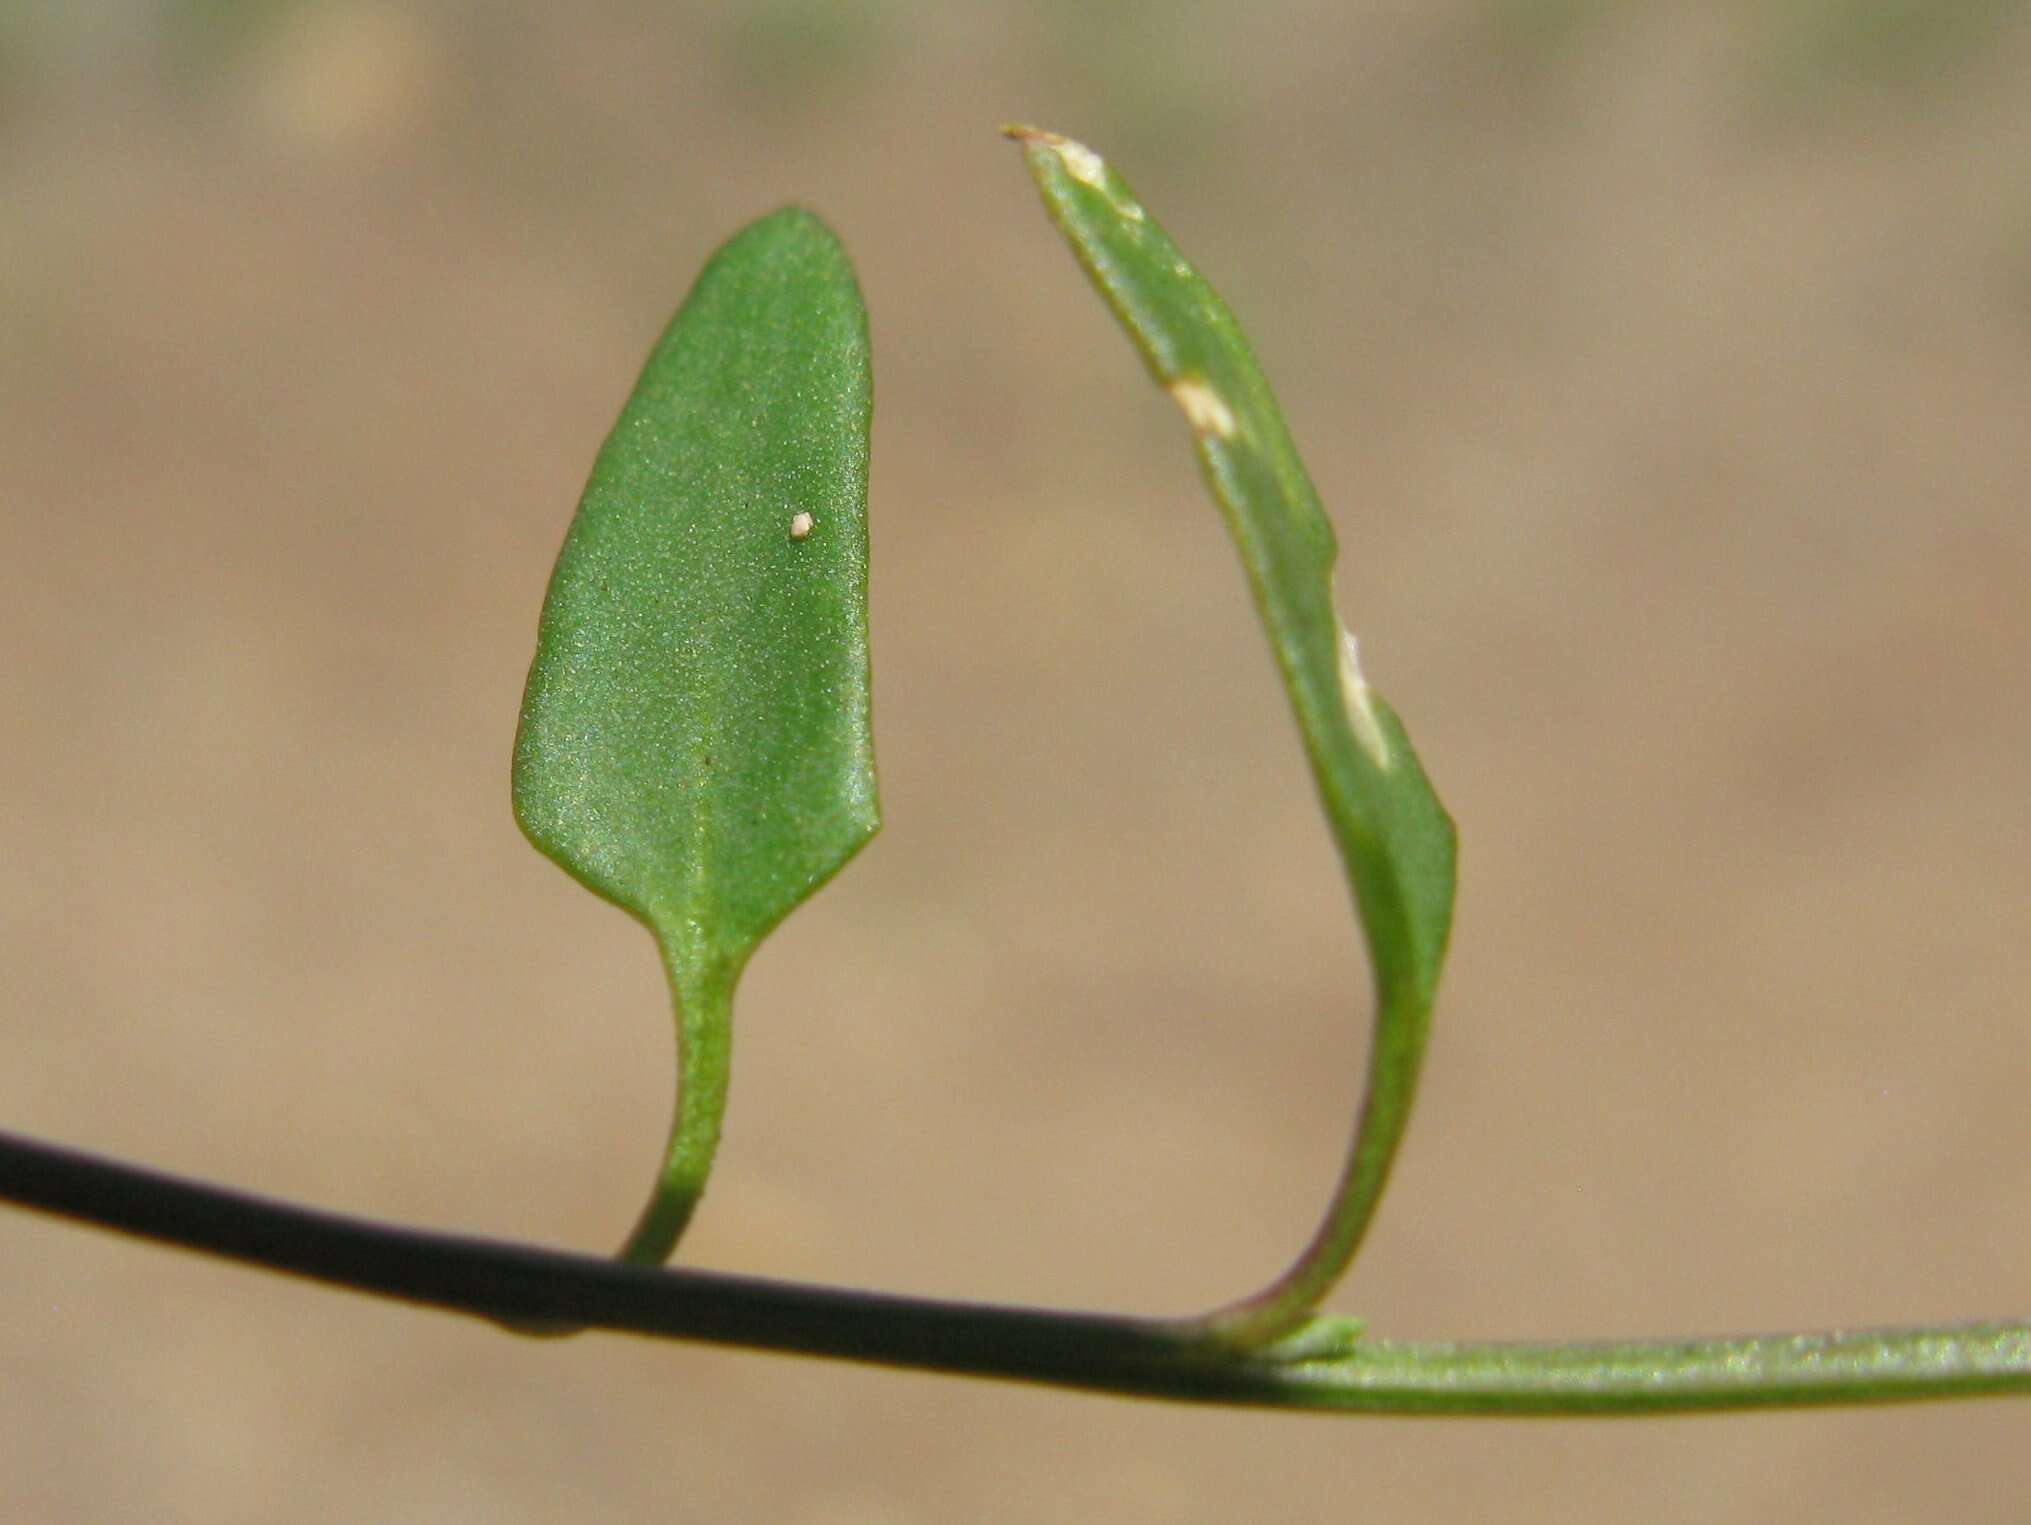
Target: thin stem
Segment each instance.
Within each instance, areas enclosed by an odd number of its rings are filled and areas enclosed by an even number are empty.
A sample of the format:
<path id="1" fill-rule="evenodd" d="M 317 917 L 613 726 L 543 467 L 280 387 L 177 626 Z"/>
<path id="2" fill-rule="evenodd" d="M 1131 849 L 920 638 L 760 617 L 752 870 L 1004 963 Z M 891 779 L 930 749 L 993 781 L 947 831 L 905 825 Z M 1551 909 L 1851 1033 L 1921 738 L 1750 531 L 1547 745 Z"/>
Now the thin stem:
<path id="1" fill-rule="evenodd" d="M 620 1251 L 620 1259 L 637 1265 L 660 1266 L 669 1259 L 696 1209 L 709 1177 L 720 1139 L 729 1086 L 731 1055 L 731 999 L 738 972 L 707 959 L 682 960 L 666 945 L 664 961 L 672 993 L 678 1032 L 678 1073 L 671 1128 L 656 1183 L 636 1225 Z"/>
<path id="2" fill-rule="evenodd" d="M 1429 1031 L 1430 998 L 1425 993 L 1393 991 L 1378 980 L 1377 1005 L 1365 1092 L 1340 1180 L 1311 1240 L 1282 1274 L 1258 1292 L 1205 1315 L 1197 1324 L 1208 1336 L 1243 1348 L 1268 1344 L 1296 1330 L 1342 1278 L 1358 1250 L 1375 1215 L 1408 1124 Z"/>
<path id="3" fill-rule="evenodd" d="M 396 1228 L 251 1197 L 0 1133 L 0 1199 L 142 1237 L 389 1298 L 503 1321 L 583 1325 L 615 1331 L 1185 1401 L 1395 1414 L 1624 1414 L 1895 1401 L 2031 1391 L 2031 1325 L 2023 1322 L 1713 1340 L 1544 1345 L 1363 1341 L 1326 1359 L 1297 1359 L 1297 1346 L 1246 1353 L 1208 1342 L 1186 1325 L 1102 1315 L 910 1299 L 691 1271 L 667 1271 L 483 1240 Z"/>
<path id="4" fill-rule="evenodd" d="M 686 960 L 659 938 L 673 1001 L 677 1033 L 677 1072 L 672 1121 L 654 1185 L 632 1231 L 618 1252 L 617 1260 L 634 1266 L 657 1267 L 668 1262 L 699 1204 L 716 1156 L 729 1091 L 731 1052 L 731 1002 L 739 971 L 705 958 Z M 558 1338 L 583 1332 L 585 1325 L 546 1319 L 536 1320 L 503 1315 L 497 1321 L 510 1332 L 538 1338 Z"/>

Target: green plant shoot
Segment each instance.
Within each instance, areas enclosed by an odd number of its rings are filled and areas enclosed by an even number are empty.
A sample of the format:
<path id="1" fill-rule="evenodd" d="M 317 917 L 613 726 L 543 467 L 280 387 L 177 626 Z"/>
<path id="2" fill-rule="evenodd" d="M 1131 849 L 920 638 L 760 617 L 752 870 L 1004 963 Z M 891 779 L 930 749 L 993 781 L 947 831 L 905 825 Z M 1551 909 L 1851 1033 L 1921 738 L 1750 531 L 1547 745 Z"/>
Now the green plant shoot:
<path id="1" fill-rule="evenodd" d="M 514 751 L 513 808 L 528 839 L 583 884 L 642 920 L 657 939 L 677 1009 L 679 1089 L 663 1166 L 622 1258 L 657 1265 L 672 1253 L 705 1186 L 720 1134 L 728 1081 L 733 987 L 755 947 L 784 916 L 832 877 L 879 827 L 870 725 L 866 504 L 871 382 L 865 311 L 846 254 L 818 218 L 793 207 L 753 223 L 716 252 L 653 352 L 596 462 L 549 585 Z"/>
<path id="2" fill-rule="evenodd" d="M 552 1334 L 586 1327 L 1175 1400 L 1386 1414 L 1645 1414 L 2031 1393 L 2031 1324 L 2022 1320 L 1734 1337 L 1540 1343 L 1420 1342 L 1364 1337 L 1356 1321 L 1315 1315 L 1371 1221 L 1412 1103 L 1451 917 L 1455 838 L 1394 713 L 1367 685 L 1332 600 L 1335 540 L 1251 352 L 1227 309 L 1099 156 L 1066 138 L 1015 128 L 1051 213 L 1193 431 L 1204 471 L 1235 540 L 1299 725 L 1369 947 L 1378 1002 L 1367 1089 L 1340 1188 L 1316 1235 L 1288 1272 L 1259 1294 L 1191 1320 L 944 1301 L 629 1264 L 360 1220 L 254 1197 L 0 1132 L 0 1200 L 337 1286 Z M 655 1265 L 674 1247 L 709 1174 L 725 1098 L 733 984 L 760 938 L 849 859 L 878 826 L 869 736 L 865 500 L 870 391 L 864 313 L 842 250 L 817 220 L 793 209 L 755 223 L 716 254 L 655 351 L 599 459 L 551 582 L 516 748 L 515 810 L 536 845 L 655 932 L 677 1001 L 681 1086 L 664 1171 L 623 1258 Z"/>
<path id="3" fill-rule="evenodd" d="M 1371 959 L 1376 1006 L 1367 1091 L 1341 1183 L 1313 1241 L 1285 1274 L 1261 1293 L 1207 1316 L 1207 1332 L 1243 1345 L 1263 1344 L 1291 1336 L 1346 1270 L 1373 1216 L 1409 1117 L 1449 931 L 1455 884 L 1456 836 L 1393 710 L 1367 682 L 1334 602 L 1335 537 L 1252 350 L 1225 303 L 1097 153 L 1067 138 L 1026 127 L 1011 127 L 1053 220 L 1160 384 L 1186 416 L 1203 472 L 1240 553 L 1357 906 Z"/>

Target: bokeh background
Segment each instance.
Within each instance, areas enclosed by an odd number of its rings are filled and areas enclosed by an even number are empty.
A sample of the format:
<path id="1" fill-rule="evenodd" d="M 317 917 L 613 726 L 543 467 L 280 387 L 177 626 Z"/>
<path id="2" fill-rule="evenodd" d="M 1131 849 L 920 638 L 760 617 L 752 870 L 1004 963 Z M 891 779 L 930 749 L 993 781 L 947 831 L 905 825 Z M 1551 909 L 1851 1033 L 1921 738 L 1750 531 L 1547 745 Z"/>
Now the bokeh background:
<path id="1" fill-rule="evenodd" d="M 585 471 L 648 345 L 720 238 L 786 199 L 827 215 L 858 259 L 877 346 L 873 612 L 886 834 L 758 957 L 743 988 L 730 1135 L 685 1258 L 698 1265 L 963 1297 L 1186 1312 L 1258 1284 L 1304 1239 L 1338 1165 L 1366 1040 L 1362 957 L 1261 643 L 1177 418 L 1088 293 L 996 126 L 1031 119 L 1105 149 L 1249 323 L 1342 533 L 1345 610 L 1463 827 L 1465 888 L 1423 1105 L 1378 1231 L 1336 1304 L 1406 1337 L 1602 1336 L 1972 1318 L 2031 1310 L 2027 1001 L 2031 986 L 2031 7 L 2003 0 L 1146 4 L 395 4 L 385 0 L 3 0 L 0 49 L 0 1117 L 7 1127 L 343 1210 L 596 1250 L 618 1242 L 660 1146 L 672 1078 L 664 992 L 647 937 L 527 849 L 507 815 L 507 752 L 545 577 Z M 0 1213 L 0 1517 L 19 1522 L 700 1520 L 870 1525 L 963 1521 L 2021 1520 L 2027 1411 L 2004 1402 L 1854 1413 L 1615 1423 L 1374 1421 L 1197 1410 L 600 1337 L 542 1342 Z"/>

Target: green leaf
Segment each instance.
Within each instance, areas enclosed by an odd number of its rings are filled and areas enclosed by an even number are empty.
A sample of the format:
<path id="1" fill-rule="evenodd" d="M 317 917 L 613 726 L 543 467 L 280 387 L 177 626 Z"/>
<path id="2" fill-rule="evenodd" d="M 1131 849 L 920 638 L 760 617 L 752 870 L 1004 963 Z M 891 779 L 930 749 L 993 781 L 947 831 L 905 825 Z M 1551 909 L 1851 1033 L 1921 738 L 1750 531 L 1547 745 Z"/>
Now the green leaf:
<path id="1" fill-rule="evenodd" d="M 1394 711 L 1367 683 L 1333 601 L 1335 537 L 1251 348 L 1224 302 L 1099 155 L 1070 139 L 1026 127 L 1011 127 L 1052 218 L 1158 381 L 1182 410 L 1194 436 L 1201 469 L 1232 533 L 1296 718 L 1324 810 L 1352 887 L 1370 955 L 1377 1002 L 1367 1093 L 1340 1188 L 1313 1242 L 1286 1274 L 1264 1292 L 1208 1317 L 1207 1332 L 1235 1342 L 1262 1345 L 1289 1335 L 1339 1278 L 1355 1252 L 1379 1201 L 1411 1108 L 1450 925 L 1455 883 L 1455 834 Z"/>
<path id="2" fill-rule="evenodd" d="M 718 1139 L 726 1087 L 732 988 L 755 946 L 785 915 L 833 876 L 879 826 L 869 715 L 866 495 L 871 386 L 865 314 L 848 259 L 833 235 L 810 213 L 789 208 L 750 225 L 715 253 L 650 358 L 597 460 L 551 579 L 522 711 L 512 777 L 516 817 L 533 844 L 588 887 L 642 919 L 658 939 L 678 1010 L 680 1093 L 664 1170 L 624 1256 L 652 1263 L 667 1258 L 703 1189 Z"/>

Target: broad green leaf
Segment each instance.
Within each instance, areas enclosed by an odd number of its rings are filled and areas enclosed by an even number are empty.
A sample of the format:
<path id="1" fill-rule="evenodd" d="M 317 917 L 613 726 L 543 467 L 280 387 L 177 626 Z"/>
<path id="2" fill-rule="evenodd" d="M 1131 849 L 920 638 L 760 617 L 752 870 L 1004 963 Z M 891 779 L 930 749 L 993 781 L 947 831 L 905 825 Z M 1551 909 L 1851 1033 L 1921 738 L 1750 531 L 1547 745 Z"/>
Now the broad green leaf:
<path id="1" fill-rule="evenodd" d="M 587 886 L 642 919 L 658 939 L 678 1010 L 680 1100 L 662 1177 L 624 1255 L 653 1263 L 668 1257 L 707 1179 L 724 1107 L 732 988 L 756 944 L 792 909 L 827 881 L 878 828 L 866 623 L 866 496 L 871 384 L 864 308 L 845 251 L 815 216 L 789 208 L 752 224 L 716 252 L 652 354 L 597 460 L 551 579 L 524 701 L 512 772 L 515 815 L 532 843 Z"/>
<path id="2" fill-rule="evenodd" d="M 1115 171 L 1089 148 L 1053 133 L 1012 126 L 1050 215 L 1159 382 L 1183 412 L 1195 439 L 1200 467 L 1231 531 L 1294 712 L 1323 806 L 1352 888 L 1370 954 L 1377 1002 L 1367 1093 L 1339 1192 L 1312 1244 L 1277 1284 L 1207 1320 L 1209 1332 L 1249 1345 L 1274 1341 L 1299 1326 L 1350 1263 L 1377 1205 L 1409 1115 L 1450 926 L 1455 880 L 1455 834 L 1395 713 L 1363 678 L 1354 641 L 1334 610 L 1336 541 L 1267 383 L 1234 316 Z"/>

